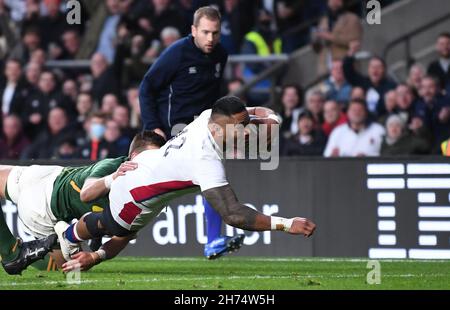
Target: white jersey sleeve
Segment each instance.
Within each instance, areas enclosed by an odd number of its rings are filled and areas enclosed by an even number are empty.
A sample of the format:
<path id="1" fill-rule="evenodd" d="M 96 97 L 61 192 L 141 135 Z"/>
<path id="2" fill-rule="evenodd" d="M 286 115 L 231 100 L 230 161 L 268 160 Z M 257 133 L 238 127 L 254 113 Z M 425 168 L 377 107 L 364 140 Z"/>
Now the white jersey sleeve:
<path id="1" fill-rule="evenodd" d="M 226 179 L 224 168 L 222 164 L 219 160 L 211 160 L 206 159 L 202 160 L 197 160 L 192 163 L 192 180 L 194 184 L 199 185 L 202 191 L 217 187 L 223 186 L 228 184 L 228 181 Z"/>

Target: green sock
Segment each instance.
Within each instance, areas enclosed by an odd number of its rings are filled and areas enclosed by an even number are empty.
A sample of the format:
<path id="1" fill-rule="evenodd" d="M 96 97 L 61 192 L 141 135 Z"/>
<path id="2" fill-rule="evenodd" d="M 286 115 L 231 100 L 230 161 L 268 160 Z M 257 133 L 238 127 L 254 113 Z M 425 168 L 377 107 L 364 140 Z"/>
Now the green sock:
<path id="1" fill-rule="evenodd" d="M 3 261 L 9 261 L 14 259 L 18 256 L 19 252 L 19 248 L 17 246 L 17 238 L 14 237 L 6 223 L 3 212 L 0 207 L 0 255 Z"/>

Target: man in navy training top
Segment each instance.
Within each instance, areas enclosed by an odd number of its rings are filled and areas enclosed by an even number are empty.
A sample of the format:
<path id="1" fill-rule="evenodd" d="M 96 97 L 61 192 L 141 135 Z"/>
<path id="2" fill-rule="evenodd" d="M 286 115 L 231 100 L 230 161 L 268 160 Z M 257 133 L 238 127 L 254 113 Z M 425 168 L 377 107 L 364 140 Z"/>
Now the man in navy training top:
<path id="1" fill-rule="evenodd" d="M 219 42 L 220 38 L 221 18 L 219 11 L 211 7 L 201 7 L 195 13 L 190 35 L 176 42 L 166 49 L 146 73 L 140 86 L 139 95 L 141 112 L 144 130 L 153 130 L 167 138 L 172 137 L 204 111 L 211 108 L 213 104 L 220 96 L 220 87 L 228 55 Z M 222 219 L 218 214 L 203 197 L 207 227 L 207 243 L 204 249 L 204 255 L 211 260 L 230 252 L 238 250 L 243 243 L 244 235 L 238 235 L 233 237 L 221 236 Z"/>

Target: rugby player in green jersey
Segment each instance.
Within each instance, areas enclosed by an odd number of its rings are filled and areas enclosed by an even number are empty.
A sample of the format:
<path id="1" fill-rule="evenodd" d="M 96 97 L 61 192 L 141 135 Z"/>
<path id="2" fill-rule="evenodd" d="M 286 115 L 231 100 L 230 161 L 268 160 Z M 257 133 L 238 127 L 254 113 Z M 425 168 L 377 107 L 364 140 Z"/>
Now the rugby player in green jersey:
<path id="1" fill-rule="evenodd" d="M 0 199 L 8 199 L 17 205 L 19 218 L 31 234 L 37 239 L 29 242 L 24 242 L 19 238 L 15 238 L 10 231 L 1 212 L 0 217 L 0 253 L 2 265 L 6 272 L 10 274 L 20 274 L 27 266 L 44 257 L 51 250 L 57 239 L 54 233 L 54 226 L 59 221 L 65 221 L 70 222 L 74 219 L 78 219 L 89 212 L 102 212 L 109 204 L 108 194 L 110 183 L 116 178 L 137 167 L 136 163 L 128 161 L 144 150 L 159 149 L 165 142 L 164 138 L 151 131 L 145 131 L 135 136 L 130 146 L 129 157 L 121 157 L 113 159 L 106 159 L 89 166 L 79 167 L 43 166 L 36 165 L 30 166 L 8 166 L 0 165 Z M 119 253 L 135 235 L 130 235 L 123 237 L 113 236 L 102 248 L 108 250 L 108 255 L 113 257 Z M 51 254 L 60 266 L 64 261 L 60 251 L 53 251 Z M 94 259 L 96 254 L 84 252 L 86 259 Z"/>

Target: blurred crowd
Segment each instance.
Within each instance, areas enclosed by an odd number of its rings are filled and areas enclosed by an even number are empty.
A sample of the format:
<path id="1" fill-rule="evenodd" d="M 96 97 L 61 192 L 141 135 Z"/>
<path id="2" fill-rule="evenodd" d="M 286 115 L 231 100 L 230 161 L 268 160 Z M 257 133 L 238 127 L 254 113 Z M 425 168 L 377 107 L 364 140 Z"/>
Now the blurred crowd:
<path id="1" fill-rule="evenodd" d="M 355 56 L 360 48 L 360 42 L 356 40 L 350 42 L 346 54 L 341 58 L 332 58 L 329 77 L 319 86 L 304 95 L 300 85 L 287 85 L 283 87 L 281 97 L 281 113 L 284 119 L 282 130 L 282 154 L 289 156 L 314 155 L 323 155 L 327 157 L 387 156 L 427 154 L 439 154 L 450 155 L 450 146 L 447 148 L 450 131 L 450 33 L 440 33 L 436 39 L 436 59 L 426 66 L 420 63 L 413 64 L 405 81 L 396 82 L 389 77 L 385 61 L 381 58 L 374 56 L 370 58 L 366 70 L 367 76 L 355 68 Z"/>
<path id="2" fill-rule="evenodd" d="M 251 54 L 260 55 L 289 53 L 310 43 L 319 56 L 318 71 L 330 75 L 319 87 L 305 93 L 300 85 L 283 85 L 279 101 L 275 104 L 244 96 L 250 105 L 265 104 L 275 108 L 283 116 L 281 151 L 286 156 L 312 155 L 325 156 L 362 156 L 428 154 L 442 152 L 441 146 L 450 136 L 450 68 L 450 36 L 446 32 L 436 37 L 437 59 L 430 64 L 413 64 L 406 82 L 398 83 L 389 78 L 384 60 L 375 56 L 369 60 L 367 70 L 356 70 L 354 55 L 359 52 L 363 34 L 361 21 L 362 1 L 326 0 L 116 0 L 81 1 L 81 24 L 69 25 L 66 20 L 66 0 L 0 0 L 0 82 L 1 118 L 0 159 L 102 159 L 126 154 L 130 140 L 141 127 L 138 86 L 149 66 L 170 44 L 189 33 L 194 10 L 203 5 L 214 5 L 222 12 L 221 43 L 230 54 Z M 264 65 L 257 64 L 246 67 L 223 85 L 223 94 L 234 91 L 244 84 L 245 80 L 264 69 Z M 52 60 L 89 60 L 89 67 L 52 67 L 47 64 Z"/>

